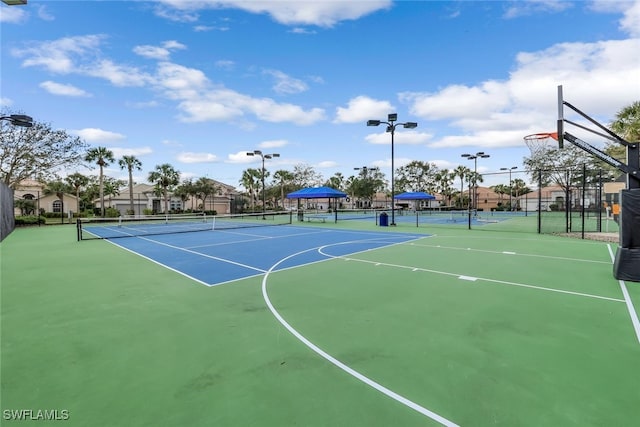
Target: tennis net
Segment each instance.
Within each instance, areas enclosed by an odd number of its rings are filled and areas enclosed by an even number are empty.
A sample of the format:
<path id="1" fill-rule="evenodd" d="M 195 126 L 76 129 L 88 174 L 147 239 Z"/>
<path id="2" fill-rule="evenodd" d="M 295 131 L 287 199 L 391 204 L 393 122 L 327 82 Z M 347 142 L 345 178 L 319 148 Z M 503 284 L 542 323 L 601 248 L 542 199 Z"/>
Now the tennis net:
<path id="1" fill-rule="evenodd" d="M 292 212 L 266 212 L 268 213 L 248 214 L 173 216 L 120 217 L 116 218 L 81 218 L 77 220 L 77 240 L 104 239 L 111 239 L 125 237 L 145 236 L 203 231 L 210 231 L 254 227 L 259 227 L 292 224 Z"/>

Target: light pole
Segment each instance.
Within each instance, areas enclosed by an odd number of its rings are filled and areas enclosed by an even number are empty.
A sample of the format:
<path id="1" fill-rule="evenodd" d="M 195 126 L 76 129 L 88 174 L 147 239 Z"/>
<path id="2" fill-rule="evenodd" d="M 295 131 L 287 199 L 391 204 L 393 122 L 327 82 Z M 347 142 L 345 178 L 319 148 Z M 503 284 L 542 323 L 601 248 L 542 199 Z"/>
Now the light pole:
<path id="1" fill-rule="evenodd" d="M 266 203 L 265 194 L 266 196 L 265 185 L 265 159 L 270 159 L 280 157 L 280 154 L 276 153 L 268 154 L 263 154 L 261 150 L 255 150 L 252 152 L 246 152 L 247 156 L 255 156 L 257 155 L 261 157 L 262 163 L 261 175 L 262 191 L 262 209 L 263 219 L 265 219 L 264 213 L 265 214 Z"/>
<path id="2" fill-rule="evenodd" d="M 510 197 L 509 201 L 510 211 L 513 211 L 512 198 L 512 181 L 511 177 L 512 175 L 512 171 L 515 169 L 517 169 L 517 166 L 514 166 L 510 168 L 500 168 L 500 170 L 508 170 L 509 172 L 509 181 L 510 193 Z"/>
<path id="3" fill-rule="evenodd" d="M 23 127 L 31 127 L 34 125 L 32 117 L 25 115 L 21 115 L 14 114 L 7 116 L 0 116 L 0 120 L 5 120 L 9 122 L 13 125 Z"/>
<path id="4" fill-rule="evenodd" d="M 470 160 L 474 160 L 474 193 L 472 196 L 472 200 L 473 208 L 477 215 L 477 158 L 487 158 L 491 156 L 482 152 L 478 152 L 474 154 L 462 154 L 461 157 L 464 157 Z"/>
<path id="5" fill-rule="evenodd" d="M 386 124 L 387 126 L 386 132 L 391 132 L 391 185 L 392 207 L 392 213 L 391 226 L 395 226 L 395 198 L 394 159 L 394 137 L 396 126 L 401 125 L 407 129 L 412 129 L 416 128 L 418 124 L 414 122 L 396 123 L 397 119 L 397 113 L 388 114 L 388 121 L 372 120 L 367 120 L 367 126 L 378 126 L 381 124 Z"/>

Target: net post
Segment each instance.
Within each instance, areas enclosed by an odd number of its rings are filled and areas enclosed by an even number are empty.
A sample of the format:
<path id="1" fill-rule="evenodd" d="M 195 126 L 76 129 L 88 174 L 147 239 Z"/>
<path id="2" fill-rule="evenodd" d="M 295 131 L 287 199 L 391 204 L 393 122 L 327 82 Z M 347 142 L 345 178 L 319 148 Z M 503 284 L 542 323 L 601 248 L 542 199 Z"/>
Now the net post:
<path id="1" fill-rule="evenodd" d="M 215 229 L 216 216 L 214 214 L 212 217 L 212 226 L 211 230 L 214 231 Z"/>
<path id="2" fill-rule="evenodd" d="M 77 218 L 76 222 L 77 236 L 77 241 L 81 241 L 82 240 L 81 231 L 81 222 L 80 218 Z"/>

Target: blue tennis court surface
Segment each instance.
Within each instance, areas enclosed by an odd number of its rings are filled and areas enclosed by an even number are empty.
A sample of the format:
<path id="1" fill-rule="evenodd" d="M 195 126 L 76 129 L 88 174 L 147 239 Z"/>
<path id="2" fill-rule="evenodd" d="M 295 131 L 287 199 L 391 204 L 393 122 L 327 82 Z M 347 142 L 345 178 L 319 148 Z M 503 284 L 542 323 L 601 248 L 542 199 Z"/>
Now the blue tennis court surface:
<path id="1" fill-rule="evenodd" d="M 263 274 L 278 262 L 290 257 L 278 265 L 275 271 L 324 260 L 329 256 L 340 256 L 413 240 L 426 236 L 400 233 L 355 231 L 295 226 L 277 226 L 161 235 L 120 238 L 111 242 L 117 245 L 191 278 L 208 287 L 253 276 Z"/>

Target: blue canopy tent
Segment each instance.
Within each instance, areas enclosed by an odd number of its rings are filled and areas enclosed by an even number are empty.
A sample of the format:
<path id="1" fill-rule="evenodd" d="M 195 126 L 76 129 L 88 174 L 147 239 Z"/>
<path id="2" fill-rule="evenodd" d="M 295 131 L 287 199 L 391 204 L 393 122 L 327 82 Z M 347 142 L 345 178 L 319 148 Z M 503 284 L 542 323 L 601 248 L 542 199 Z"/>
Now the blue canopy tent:
<path id="1" fill-rule="evenodd" d="M 335 212 L 335 220 L 337 223 L 337 199 L 347 197 L 347 194 L 341 191 L 328 187 L 325 186 L 321 187 L 316 187 L 304 188 L 293 192 L 286 195 L 286 198 L 291 199 L 332 199 L 336 200 L 334 212 Z M 298 220 L 303 220 L 303 214 L 299 211 L 298 216 Z M 319 218 L 321 216 L 315 216 Z"/>
<path id="2" fill-rule="evenodd" d="M 432 195 L 425 192 L 405 192 L 394 196 L 395 201 L 396 200 L 419 201 L 426 200 L 435 200 L 435 196 Z M 418 227 L 419 223 L 419 219 L 418 210 L 416 206 L 416 226 Z"/>

